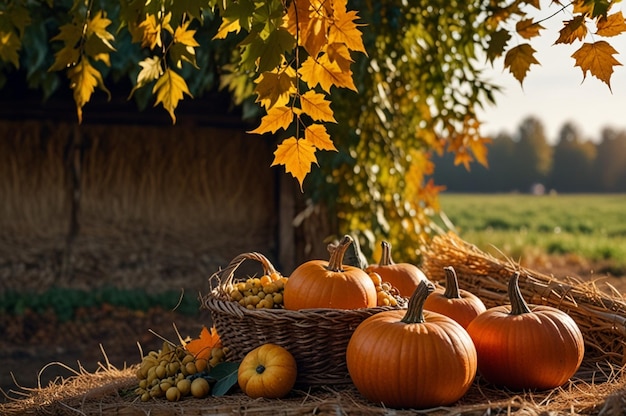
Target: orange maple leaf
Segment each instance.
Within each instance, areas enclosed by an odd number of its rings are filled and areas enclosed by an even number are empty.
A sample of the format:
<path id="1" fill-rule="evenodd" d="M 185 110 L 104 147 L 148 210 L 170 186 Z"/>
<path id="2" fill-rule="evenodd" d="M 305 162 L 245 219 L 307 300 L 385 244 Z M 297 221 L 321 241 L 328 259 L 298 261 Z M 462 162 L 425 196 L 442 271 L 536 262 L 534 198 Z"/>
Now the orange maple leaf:
<path id="1" fill-rule="evenodd" d="M 313 163 L 317 164 L 317 160 L 315 154 L 316 148 L 312 143 L 305 139 L 297 139 L 293 136 L 286 139 L 279 145 L 274 153 L 275 157 L 271 166 L 280 165 L 284 165 L 287 173 L 291 173 L 298 181 L 302 190 L 303 180 L 310 171 Z"/>
<path id="2" fill-rule="evenodd" d="M 333 15 L 334 19 L 333 24 L 329 27 L 328 43 L 343 43 L 351 50 L 363 53 L 367 55 L 362 39 L 362 34 L 358 29 L 359 25 L 354 22 L 359 18 L 357 12 L 353 10 L 349 11 L 346 10 L 346 3 L 336 2 Z"/>
<path id="3" fill-rule="evenodd" d="M 215 327 L 212 327 L 210 331 L 204 325 L 201 331 L 199 337 L 190 341 L 185 344 L 184 348 L 198 358 L 210 359 L 211 355 L 211 350 L 214 348 L 219 348 L 222 346 L 220 338 Z"/>
<path id="4" fill-rule="evenodd" d="M 587 28 L 584 22 L 584 16 L 580 15 L 568 21 L 563 22 L 565 26 L 559 31 L 559 36 L 555 43 L 556 44 L 563 43 L 570 44 L 577 40 L 582 40 L 587 34 Z"/>
<path id="5" fill-rule="evenodd" d="M 593 76 L 606 83 L 611 90 L 610 79 L 613 72 L 613 66 L 623 65 L 612 56 L 618 53 L 610 44 L 605 41 L 599 41 L 594 43 L 586 43 L 571 56 L 576 60 L 575 66 L 579 66 L 583 72 L 583 81 L 589 71 Z"/>
<path id="6" fill-rule="evenodd" d="M 317 59 L 309 56 L 301 66 L 300 71 L 302 80 L 305 81 L 309 88 L 313 89 L 319 84 L 324 91 L 330 94 L 330 89 L 333 85 L 338 87 L 347 88 L 354 91 L 357 91 L 352 75 L 352 71 L 343 71 L 337 63 L 329 60 L 328 54 L 324 54 Z"/>
<path id="7" fill-rule="evenodd" d="M 506 53 L 504 61 L 504 67 L 509 69 L 516 79 L 522 84 L 525 77 L 529 69 L 532 64 L 540 64 L 533 55 L 536 52 L 529 43 L 521 44 L 512 48 Z"/>
<path id="8" fill-rule="evenodd" d="M 519 35 L 526 39 L 530 39 L 539 35 L 539 31 L 544 28 L 538 23 L 533 23 L 533 19 L 524 19 L 517 22 L 516 26 L 516 30 Z"/>
<path id="9" fill-rule="evenodd" d="M 602 36 L 609 37 L 616 36 L 626 31 L 626 22 L 623 15 L 621 11 L 610 15 L 606 17 L 603 17 L 598 20 L 596 34 Z"/>
<path id="10" fill-rule="evenodd" d="M 300 96 L 300 101 L 302 112 L 306 114 L 316 121 L 323 121 L 336 123 L 332 109 L 330 107 L 330 101 L 327 101 L 324 94 L 318 93 L 312 90 L 310 90 Z"/>
<path id="11" fill-rule="evenodd" d="M 294 114 L 291 108 L 284 106 L 277 107 L 273 107 L 268 110 L 266 115 L 262 117 L 260 126 L 248 133 L 264 134 L 269 132 L 274 133 L 281 128 L 286 130 L 292 123 Z"/>
<path id="12" fill-rule="evenodd" d="M 337 151 L 337 150 L 328 133 L 325 126 L 321 124 L 313 124 L 306 127 L 304 132 L 304 136 L 306 140 L 313 144 L 316 148 L 322 150 Z"/>
<path id="13" fill-rule="evenodd" d="M 472 156 L 470 154 L 467 150 L 466 148 L 460 148 L 460 149 L 456 151 L 455 155 L 454 164 L 456 166 L 463 164 L 466 170 L 470 172 L 470 164 L 473 160 Z"/>

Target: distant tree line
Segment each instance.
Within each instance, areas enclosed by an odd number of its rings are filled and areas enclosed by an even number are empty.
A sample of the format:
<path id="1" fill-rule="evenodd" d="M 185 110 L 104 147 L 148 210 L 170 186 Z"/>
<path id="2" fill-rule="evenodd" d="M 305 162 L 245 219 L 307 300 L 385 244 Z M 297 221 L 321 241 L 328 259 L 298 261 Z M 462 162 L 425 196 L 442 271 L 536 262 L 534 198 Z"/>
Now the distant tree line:
<path id="1" fill-rule="evenodd" d="M 593 140 L 583 137 L 579 128 L 572 122 L 564 124 L 554 145 L 549 144 L 543 124 L 536 117 L 528 117 L 520 123 L 518 130 L 512 135 L 506 132 L 498 134 L 489 146 L 488 168 L 473 164 L 470 173 L 462 166 L 454 166 L 453 155 L 445 155 L 435 161 L 437 168 L 434 177 L 436 183 L 445 185 L 448 191 L 459 192 L 547 192 L 554 191 L 564 193 L 584 192 L 603 193 L 615 193 L 626 192 L 626 130 L 603 129 L 599 140 Z"/>

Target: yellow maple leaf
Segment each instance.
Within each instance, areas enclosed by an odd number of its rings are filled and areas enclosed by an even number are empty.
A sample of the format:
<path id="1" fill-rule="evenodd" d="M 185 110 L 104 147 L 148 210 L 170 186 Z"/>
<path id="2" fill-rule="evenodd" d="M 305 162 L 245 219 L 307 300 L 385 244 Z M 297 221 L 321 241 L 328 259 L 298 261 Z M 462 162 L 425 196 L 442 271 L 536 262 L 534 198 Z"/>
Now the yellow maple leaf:
<path id="1" fill-rule="evenodd" d="M 169 67 L 158 79 L 153 88 L 153 94 L 156 94 L 155 106 L 161 103 L 171 116 L 173 123 L 176 123 L 175 110 L 179 101 L 183 99 L 185 93 L 190 96 L 192 96 L 184 79 Z"/>
<path id="2" fill-rule="evenodd" d="M 351 50 L 363 53 L 367 55 L 362 39 L 362 34 L 355 22 L 358 18 L 358 15 L 356 11 L 347 11 L 345 2 L 339 2 L 334 2 L 334 3 L 333 24 L 329 27 L 328 43 L 343 43 Z"/>
<path id="3" fill-rule="evenodd" d="M 260 126 L 248 133 L 262 134 L 270 132 L 274 133 L 281 128 L 286 130 L 293 121 L 294 113 L 292 109 L 286 106 L 279 107 L 273 107 L 268 110 L 266 115 L 262 117 Z"/>
<path id="4" fill-rule="evenodd" d="M 470 164 L 473 160 L 472 156 L 469 153 L 466 148 L 461 148 L 455 152 L 455 154 L 454 165 L 457 166 L 461 164 L 463 164 L 466 170 L 470 172 Z"/>
<path id="5" fill-rule="evenodd" d="M 309 88 L 313 89 L 319 84 L 322 89 L 328 93 L 333 85 L 338 87 L 347 88 L 354 91 L 357 91 L 352 75 L 352 71 L 343 71 L 336 62 L 330 62 L 328 54 L 324 54 L 318 59 L 309 56 L 300 67 L 301 80 L 305 81 Z"/>
<path id="6" fill-rule="evenodd" d="M 93 18 L 87 21 L 87 28 L 86 30 L 87 36 L 94 35 L 98 37 L 110 50 L 116 50 L 110 42 L 115 39 L 113 35 L 105 29 L 113 22 L 107 18 L 104 12 L 100 9 L 93 17 Z"/>
<path id="7" fill-rule="evenodd" d="M 196 359 L 201 358 L 209 360 L 211 357 L 211 352 L 213 348 L 221 348 L 222 344 L 218 333 L 214 326 L 209 330 L 203 325 L 199 337 L 188 342 L 184 345 L 185 349 L 195 356 Z"/>
<path id="8" fill-rule="evenodd" d="M 322 150 L 337 151 L 337 150 L 328 133 L 325 126 L 321 124 L 313 124 L 306 127 L 304 133 L 304 137 L 307 141 L 311 143 L 318 149 Z"/>
<path id="9" fill-rule="evenodd" d="M 158 19 L 155 15 L 151 14 L 147 15 L 145 20 L 140 23 L 139 27 L 143 32 L 143 36 L 141 46 L 153 49 L 158 46 L 159 47 L 163 46 L 161 30 L 165 30 L 170 33 L 174 33 L 170 23 L 172 15 L 170 11 L 164 16 L 162 20 Z"/>
<path id="10" fill-rule="evenodd" d="M 288 66 L 283 69 L 278 69 L 271 71 L 262 73 L 255 81 L 255 92 L 257 95 L 257 100 L 266 110 L 275 106 L 284 106 L 288 104 L 291 94 L 295 94 L 297 90 L 295 86 L 296 80 L 296 71 L 291 67 Z"/>
<path id="11" fill-rule="evenodd" d="M 174 34 L 173 39 L 175 43 L 180 43 L 190 47 L 197 47 L 201 45 L 196 41 L 194 37 L 196 30 L 188 30 L 188 27 L 191 21 L 187 21 L 180 26 L 176 28 Z"/>
<path id="12" fill-rule="evenodd" d="M 91 65 L 88 59 L 83 58 L 74 66 L 68 70 L 68 76 L 70 80 L 70 86 L 73 91 L 73 95 L 76 106 L 79 123 L 82 123 L 82 109 L 84 106 L 90 99 L 96 87 L 98 87 L 107 93 L 110 98 L 110 93 L 104 85 L 102 77 L 99 71 Z"/>
<path id="13" fill-rule="evenodd" d="M 239 33 L 241 29 L 240 23 L 238 18 L 230 17 L 223 17 L 222 22 L 219 28 L 217 34 L 212 39 L 225 39 L 228 35 L 228 34 L 232 32 Z"/>
<path id="14" fill-rule="evenodd" d="M 293 136 L 286 139 L 279 145 L 274 153 L 275 157 L 271 166 L 284 165 L 287 173 L 289 173 L 299 181 L 301 191 L 304 179 L 311 169 L 313 163 L 317 164 L 317 160 L 315 154 L 316 149 L 314 145 L 305 139 L 297 139 Z"/>
<path id="15" fill-rule="evenodd" d="M 575 60 L 575 66 L 579 66 L 583 72 L 583 78 L 584 80 L 588 71 L 594 76 L 605 83 L 611 90 L 610 79 L 613 72 L 613 66 L 623 65 L 612 56 L 618 53 L 612 46 L 605 41 L 599 41 L 594 43 L 584 43 L 583 46 L 576 51 L 571 55 Z"/>
<path id="16" fill-rule="evenodd" d="M 327 101 L 324 94 L 318 93 L 312 90 L 310 90 L 300 96 L 301 111 L 306 114 L 316 121 L 323 121 L 336 123 L 332 109 L 330 107 L 330 101 Z"/>
<path id="17" fill-rule="evenodd" d="M 539 35 L 539 31 L 544 28 L 538 23 L 533 23 L 533 20 L 529 18 L 530 19 L 523 19 L 517 22 L 516 26 L 516 30 L 519 35 L 526 39 L 530 39 Z"/>
<path id="18" fill-rule="evenodd" d="M 0 60 L 7 62 L 11 62 L 17 68 L 19 68 L 19 56 L 18 52 L 21 48 L 21 42 L 19 38 L 15 32 L 11 31 L 5 32 L 0 32 Z"/>
<path id="19" fill-rule="evenodd" d="M 526 43 L 527 44 L 521 44 L 512 48 L 506 53 L 504 61 L 504 67 L 509 69 L 516 79 L 522 84 L 525 77 L 529 69 L 532 64 L 540 64 L 533 55 L 536 52 L 531 45 Z"/>
<path id="20" fill-rule="evenodd" d="M 587 28 L 584 20 L 584 16 L 578 15 L 580 16 L 576 16 L 570 20 L 564 22 L 564 26 L 559 32 L 559 36 L 555 42 L 555 44 L 563 43 L 566 44 L 570 44 L 577 40 L 582 40 L 587 34 Z"/>
<path id="21" fill-rule="evenodd" d="M 621 11 L 620 11 L 605 17 L 607 18 L 603 17 L 598 20 L 596 34 L 602 36 L 609 37 L 616 36 L 626 31 L 626 22 L 623 15 Z"/>

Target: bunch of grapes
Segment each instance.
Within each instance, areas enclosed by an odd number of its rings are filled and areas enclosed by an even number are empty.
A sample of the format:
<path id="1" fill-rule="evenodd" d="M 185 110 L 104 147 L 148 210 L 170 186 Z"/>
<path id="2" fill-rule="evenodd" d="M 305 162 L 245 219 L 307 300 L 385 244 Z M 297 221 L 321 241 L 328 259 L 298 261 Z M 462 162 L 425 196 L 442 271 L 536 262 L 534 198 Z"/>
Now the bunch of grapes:
<path id="1" fill-rule="evenodd" d="M 368 273 L 374 284 L 376 288 L 377 294 L 377 306 L 397 306 L 399 293 L 397 289 L 388 282 L 383 281 L 381 276 L 375 272 Z"/>
<path id="2" fill-rule="evenodd" d="M 209 359 L 196 357 L 182 346 L 173 346 L 168 342 L 164 342 L 162 348 L 158 351 L 151 351 L 144 356 L 136 374 L 139 382 L 135 392 L 144 402 L 154 398 L 164 397 L 170 401 L 178 401 L 182 397 L 190 395 L 200 398 L 208 395 L 210 391 L 210 386 L 207 379 L 200 376 L 224 360 L 227 347 L 213 347 Z"/>
<path id="3" fill-rule="evenodd" d="M 250 309 L 260 309 L 265 308 L 270 309 L 283 308 L 283 296 L 284 288 L 289 278 L 281 276 L 277 271 L 272 273 L 258 277 L 251 277 L 244 281 L 235 283 L 230 294 L 230 299 L 237 302 L 244 307 Z"/>

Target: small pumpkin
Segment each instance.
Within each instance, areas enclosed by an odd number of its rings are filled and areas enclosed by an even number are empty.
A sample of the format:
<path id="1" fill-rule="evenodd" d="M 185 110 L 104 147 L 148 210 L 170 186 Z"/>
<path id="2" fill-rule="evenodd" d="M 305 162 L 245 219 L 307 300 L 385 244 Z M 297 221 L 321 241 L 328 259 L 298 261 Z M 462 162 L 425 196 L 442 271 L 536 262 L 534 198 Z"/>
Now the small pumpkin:
<path id="1" fill-rule="evenodd" d="M 292 272 L 285 287 L 283 297 L 285 309 L 294 310 L 314 308 L 354 309 L 370 307 L 375 307 L 377 303 L 377 293 L 373 281 L 365 271 L 357 267 L 342 264 L 344 255 L 348 246 L 352 243 L 352 238 L 346 234 L 331 253 L 329 261 L 313 260 L 303 263 Z"/>
<path id="2" fill-rule="evenodd" d="M 468 291 L 459 288 L 458 279 L 455 271 L 452 266 L 444 267 L 446 277 L 445 284 L 445 288 L 439 288 L 435 289 L 434 293 L 427 298 L 424 305 L 425 309 L 443 314 L 453 319 L 465 328 L 477 316 L 486 310 L 486 307 L 479 297 Z"/>
<path id="3" fill-rule="evenodd" d="M 478 356 L 478 371 L 484 379 L 493 384 L 515 390 L 532 389 L 543 390 L 555 388 L 562 385 L 578 370 L 584 355 L 584 342 L 582 333 L 574 320 L 566 313 L 553 307 L 541 305 L 528 305 L 523 298 L 519 286 L 519 272 L 515 272 L 509 281 L 508 288 L 510 306 L 499 306 L 488 309 L 470 323 L 467 329 L 475 344 Z"/>
<path id="4" fill-rule="evenodd" d="M 414 292 L 418 284 L 424 280 L 428 280 L 425 274 L 415 265 L 408 263 L 396 263 L 392 260 L 390 243 L 382 240 L 381 245 L 382 250 L 380 259 L 378 264 L 369 265 L 366 269 L 367 273 L 376 272 L 382 277 L 384 281 L 388 282 L 399 291 L 400 295 L 406 297 L 410 297 Z"/>
<path id="5" fill-rule="evenodd" d="M 346 353 L 346 361 L 349 373 L 355 386 L 362 395 L 370 401 L 394 408 L 425 408 L 449 405 L 460 399 L 467 391 L 471 385 L 477 371 L 477 355 L 470 336 L 457 322 L 441 314 L 424 310 L 424 301 L 435 288 L 432 283 L 425 280 L 420 282 L 410 299 L 407 309 L 386 311 L 370 316 L 359 325 L 349 340 Z"/>
<path id="6" fill-rule="evenodd" d="M 244 393 L 253 398 L 281 398 L 287 395 L 292 389 L 295 383 L 297 375 L 297 367 L 296 362 L 292 354 L 285 348 L 276 344 L 268 343 L 260 346 L 247 353 L 241 363 L 238 369 L 238 384 Z"/>

